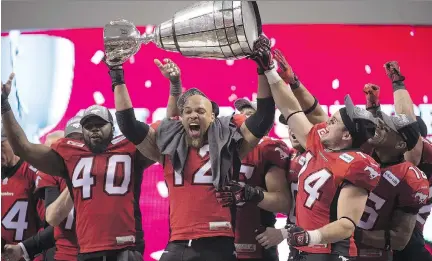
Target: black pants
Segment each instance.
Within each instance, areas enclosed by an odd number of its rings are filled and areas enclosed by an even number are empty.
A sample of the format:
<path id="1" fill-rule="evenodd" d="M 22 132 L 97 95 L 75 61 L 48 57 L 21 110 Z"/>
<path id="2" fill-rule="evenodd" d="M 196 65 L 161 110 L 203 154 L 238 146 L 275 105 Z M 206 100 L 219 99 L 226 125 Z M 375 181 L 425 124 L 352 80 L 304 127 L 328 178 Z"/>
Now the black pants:
<path id="1" fill-rule="evenodd" d="M 142 261 L 143 257 L 141 253 L 137 251 L 131 250 L 119 250 L 117 251 L 107 251 L 102 252 L 98 253 L 84 254 L 79 254 L 78 257 L 78 261 Z"/>
<path id="2" fill-rule="evenodd" d="M 240 261 L 240 260 L 243 261 L 279 261 L 279 259 L 277 251 L 277 247 L 276 246 L 268 249 L 263 249 L 262 256 L 262 258 L 244 259 L 237 259 Z"/>
<path id="3" fill-rule="evenodd" d="M 169 242 L 159 261 L 236 261 L 235 249 L 234 242 L 234 238 L 226 237 L 211 237 L 207 238 L 202 238 L 194 240 L 180 241 L 175 241 Z"/>
<path id="4" fill-rule="evenodd" d="M 296 261 L 354 261 L 356 257 L 347 257 L 339 255 L 333 254 L 313 254 L 302 252 L 300 252 L 295 254 L 295 256 L 293 256 L 293 260 Z"/>
<path id="5" fill-rule="evenodd" d="M 429 252 L 425 247 L 425 243 L 422 231 L 416 227 L 414 230 L 409 242 L 406 246 L 402 251 L 394 251 L 393 261 L 432 261 L 432 256 Z"/>

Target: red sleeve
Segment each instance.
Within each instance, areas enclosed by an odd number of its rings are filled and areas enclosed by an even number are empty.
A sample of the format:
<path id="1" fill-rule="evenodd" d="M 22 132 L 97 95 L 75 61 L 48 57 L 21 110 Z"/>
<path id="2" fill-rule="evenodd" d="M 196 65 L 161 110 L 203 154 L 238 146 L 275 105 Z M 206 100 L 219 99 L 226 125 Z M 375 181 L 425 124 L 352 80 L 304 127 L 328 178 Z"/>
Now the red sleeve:
<path id="1" fill-rule="evenodd" d="M 161 123 L 161 120 L 157 120 L 159 121 L 153 122 L 154 123 L 150 124 L 150 127 L 154 129 L 156 131 Z"/>
<path id="2" fill-rule="evenodd" d="M 58 183 L 56 178 L 52 176 L 39 171 L 38 174 L 38 178 L 37 176 L 38 181 L 36 185 L 37 189 L 40 189 L 48 187 L 54 187 L 58 186 Z"/>
<path id="3" fill-rule="evenodd" d="M 410 166 L 412 167 L 407 168 L 403 184 L 401 184 L 401 189 L 399 195 L 399 205 L 402 209 L 406 209 L 408 212 L 412 212 L 417 213 L 420 208 L 427 203 L 427 200 L 429 196 L 429 183 L 425 174 L 421 170 L 414 166 Z"/>
<path id="4" fill-rule="evenodd" d="M 421 163 L 432 164 L 432 142 L 427 139 L 422 137 L 423 143 L 423 149 L 422 154 Z"/>
<path id="5" fill-rule="evenodd" d="M 344 177 L 344 179 L 356 186 L 366 189 L 368 191 L 372 191 L 378 184 L 381 177 L 380 169 L 378 164 L 371 158 L 368 155 L 366 159 L 356 159 L 349 167 Z"/>
<path id="6" fill-rule="evenodd" d="M 245 115 L 241 114 L 234 114 L 232 118 L 232 122 L 239 128 L 244 123 L 247 118 Z"/>
<path id="7" fill-rule="evenodd" d="M 262 142 L 259 146 L 261 147 L 261 153 L 263 161 L 272 166 L 276 166 L 286 170 L 288 166 L 290 158 L 290 150 L 286 144 L 283 141 L 274 139 L 266 139 L 266 140 Z"/>
<path id="8" fill-rule="evenodd" d="M 322 122 L 314 125 L 308 134 L 306 144 L 306 149 L 309 150 L 314 151 L 318 149 L 318 150 L 323 148 L 320 137 L 327 132 L 326 128 L 327 124 L 326 122 Z"/>

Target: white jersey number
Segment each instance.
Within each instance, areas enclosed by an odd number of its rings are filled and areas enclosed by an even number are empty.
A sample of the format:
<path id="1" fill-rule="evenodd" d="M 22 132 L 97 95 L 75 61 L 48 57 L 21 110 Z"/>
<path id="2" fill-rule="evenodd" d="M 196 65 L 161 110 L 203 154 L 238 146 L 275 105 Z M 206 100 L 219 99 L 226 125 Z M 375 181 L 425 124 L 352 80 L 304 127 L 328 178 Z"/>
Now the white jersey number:
<path id="1" fill-rule="evenodd" d="M 375 207 L 370 207 L 366 205 L 364 212 L 368 214 L 367 220 L 366 221 L 360 220 L 359 225 L 359 227 L 366 230 L 370 230 L 373 229 L 378 217 L 378 215 L 377 211 L 378 211 L 382 208 L 386 201 L 372 192 L 370 192 L 370 194 L 368 198 L 368 201 L 372 202 L 374 206 Z"/>
<path id="2" fill-rule="evenodd" d="M 73 225 L 74 221 L 74 208 L 72 208 L 67 217 L 65 225 L 65 230 L 72 230 Z"/>
<path id="3" fill-rule="evenodd" d="M 131 180 L 132 168 L 132 158 L 128 155 L 112 155 L 108 160 L 107 168 L 104 179 L 105 181 L 104 186 L 104 190 L 107 194 L 112 195 L 123 195 L 128 192 L 129 186 Z M 92 188 L 95 184 L 95 179 L 91 172 L 93 167 L 94 157 L 88 157 L 86 158 L 81 158 L 75 167 L 72 177 L 72 183 L 74 188 L 82 188 L 82 198 L 87 199 L 91 198 L 92 194 Z M 121 184 L 117 187 L 114 183 L 116 171 L 119 164 L 122 164 L 124 171 Z"/>
<path id="4" fill-rule="evenodd" d="M 2 220 L 2 224 L 6 230 L 15 230 L 15 234 L 14 239 L 16 241 L 22 241 L 23 239 L 24 232 L 28 227 L 28 222 L 26 221 L 27 217 L 28 202 L 26 201 L 16 201 L 12 207 L 10 209 L 4 216 Z"/>

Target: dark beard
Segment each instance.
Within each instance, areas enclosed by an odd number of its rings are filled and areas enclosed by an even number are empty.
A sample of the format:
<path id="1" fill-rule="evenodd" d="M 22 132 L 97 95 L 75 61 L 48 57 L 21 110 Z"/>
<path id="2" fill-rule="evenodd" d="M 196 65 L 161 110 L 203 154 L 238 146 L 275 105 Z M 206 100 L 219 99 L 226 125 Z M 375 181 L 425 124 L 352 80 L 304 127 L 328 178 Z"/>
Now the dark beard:
<path id="1" fill-rule="evenodd" d="M 89 144 L 88 145 L 88 146 L 90 150 L 91 151 L 96 154 L 99 154 L 105 152 L 109 144 L 102 143 L 100 144 L 95 145 Z"/>

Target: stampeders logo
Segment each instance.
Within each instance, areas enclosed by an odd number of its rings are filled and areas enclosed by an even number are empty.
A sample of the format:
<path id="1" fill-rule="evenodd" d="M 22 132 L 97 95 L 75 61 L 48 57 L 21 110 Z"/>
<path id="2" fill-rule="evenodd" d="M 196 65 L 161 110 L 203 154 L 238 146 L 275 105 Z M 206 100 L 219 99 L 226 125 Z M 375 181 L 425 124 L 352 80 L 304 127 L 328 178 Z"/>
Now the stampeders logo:
<path id="1" fill-rule="evenodd" d="M 328 133 L 328 132 L 327 128 L 320 128 L 322 129 L 318 129 L 317 132 L 320 137 L 321 137 L 326 134 Z"/>
<path id="2" fill-rule="evenodd" d="M 417 192 L 414 194 L 414 198 L 421 204 L 425 204 L 427 200 L 428 197 L 429 196 L 421 192 Z"/>

